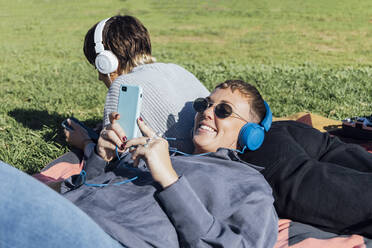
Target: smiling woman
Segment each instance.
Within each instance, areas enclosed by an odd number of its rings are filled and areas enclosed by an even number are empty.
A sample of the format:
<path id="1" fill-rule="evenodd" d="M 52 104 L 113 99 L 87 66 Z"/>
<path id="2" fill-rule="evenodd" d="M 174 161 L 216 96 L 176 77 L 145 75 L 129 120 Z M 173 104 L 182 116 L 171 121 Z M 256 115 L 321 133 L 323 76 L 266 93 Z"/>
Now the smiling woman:
<path id="1" fill-rule="evenodd" d="M 96 148 L 97 153 L 91 153 L 88 157 L 83 176 L 79 176 L 68 185 L 71 190 L 65 193 L 65 197 L 69 199 L 86 212 L 110 234 L 123 244 L 135 247 L 218 247 L 273 247 L 277 236 L 277 217 L 272 204 L 271 190 L 254 165 L 243 163 L 236 155 L 235 149 L 238 145 L 239 130 L 247 123 L 242 118 L 247 119 L 251 118 L 248 98 L 237 90 L 221 86 L 211 93 L 209 97 L 210 104 L 204 110 L 197 113 L 194 131 L 195 156 L 169 156 L 169 146 L 167 141 L 159 136 L 139 118 L 138 125 L 144 136 L 126 141 L 120 139 L 126 134 L 117 122 L 120 116 L 114 112 L 110 116 L 110 124 L 104 128 Z M 222 103 L 231 106 L 224 110 L 232 109 L 232 113 L 225 112 L 222 119 L 221 112 L 216 110 Z M 120 187 L 111 186 L 117 181 L 126 181 L 134 177 L 139 178 Z M 89 186 L 101 184 L 108 181 L 110 186 L 101 190 Z M 84 195 L 89 195 L 94 191 L 94 197 L 88 199 Z M 116 161 L 117 152 L 124 154 Z M 168 239 L 161 239 L 165 234 Z M 110 163 L 107 167 L 104 160 Z M 236 82 L 228 86 L 240 84 Z"/>
<path id="2" fill-rule="evenodd" d="M 265 103 L 260 94 L 255 87 L 241 80 L 229 80 L 216 86 L 215 90 L 211 94 L 210 96 L 204 99 L 200 98 L 194 101 L 194 108 L 198 113 L 195 118 L 194 133 L 193 139 L 195 147 L 194 153 L 202 153 L 214 151 L 221 147 L 233 149 L 247 149 L 254 150 L 258 148 L 263 141 L 263 130 L 267 131 L 270 128 L 272 116 L 269 106 Z M 248 144 L 244 139 L 250 139 Z M 262 119 L 264 124 L 260 123 Z"/>
<path id="3" fill-rule="evenodd" d="M 80 207 L 73 210 L 75 216 L 83 215 L 81 210 L 90 216 L 101 228 L 91 227 L 98 233 L 104 231 L 111 236 L 106 240 L 115 246 L 117 240 L 122 246 L 135 247 L 251 247 L 263 248 L 273 247 L 277 239 L 278 219 L 274 209 L 271 189 L 261 174 L 257 171 L 258 167 L 241 161 L 234 150 L 238 147 L 238 138 L 240 130 L 252 116 L 261 115 L 250 109 L 247 97 L 238 90 L 233 90 L 232 86 L 240 82 L 222 85 L 210 94 L 207 105 L 197 113 L 194 136 L 195 153 L 206 150 L 207 154 L 197 154 L 189 156 L 170 156 L 168 142 L 159 136 L 139 118 L 137 123 L 144 136 L 125 141 L 120 138 L 126 135 L 116 121 L 121 117 L 116 113 L 110 113 L 110 122 L 101 133 L 96 148 L 87 157 L 82 173 L 63 183 L 64 196 L 71 201 L 58 202 L 60 209 L 71 202 Z M 34 218 L 33 226 L 23 225 L 17 232 L 6 237 L 6 242 L 12 247 L 20 247 L 13 243 L 16 236 L 32 227 L 34 231 L 45 226 L 38 222 L 38 218 Z M 62 223 L 54 222 L 54 218 L 59 218 L 54 215 L 47 223 L 57 227 L 61 230 L 71 222 L 79 221 L 82 217 L 72 220 L 66 218 Z M 33 183 L 26 195 L 34 197 L 33 192 L 39 192 L 39 184 Z M 2 216 L 12 216 L 15 200 L 3 212 Z M 28 213 L 37 209 L 37 203 L 35 207 L 26 209 Z M 50 203 L 56 197 L 50 193 Z M 123 154 L 116 160 L 117 152 Z M 13 199 L 24 194 L 14 194 Z M 25 237 L 22 241 L 33 242 Z M 46 215 L 52 215 L 52 211 L 47 211 Z M 5 226 L 14 225 L 19 222 L 14 222 Z M 1 170 L 9 170 L 4 165 Z M 0 172 L 0 187 L 2 180 Z"/>
<path id="4" fill-rule="evenodd" d="M 248 103 L 247 98 L 238 91 L 233 92 L 230 88 L 224 89 L 217 87 L 207 99 L 210 103 L 208 107 L 203 111 L 198 112 L 195 118 L 194 135 L 193 140 L 195 148 L 194 154 L 195 153 L 215 152 L 219 147 L 237 149 L 238 141 L 238 137 L 240 130 L 246 123 L 248 119 L 253 119 L 249 116 L 250 110 L 250 106 Z M 232 113 L 236 113 L 224 118 L 217 117 L 217 113 L 216 112 L 222 104 L 226 104 L 231 107 L 233 111 Z M 237 113 L 242 113 L 238 116 Z"/>

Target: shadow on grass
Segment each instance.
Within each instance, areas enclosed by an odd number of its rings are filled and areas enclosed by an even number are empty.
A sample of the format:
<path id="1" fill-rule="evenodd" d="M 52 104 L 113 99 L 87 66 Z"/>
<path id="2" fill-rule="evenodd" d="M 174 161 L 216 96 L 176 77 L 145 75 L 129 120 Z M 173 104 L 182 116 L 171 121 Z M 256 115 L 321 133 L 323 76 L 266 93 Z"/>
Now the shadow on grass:
<path id="1" fill-rule="evenodd" d="M 56 142 L 62 145 L 67 145 L 65 141 L 65 137 L 61 123 L 70 116 L 62 115 L 55 112 L 49 114 L 47 110 L 24 109 L 15 109 L 8 112 L 8 115 L 14 118 L 17 122 L 21 123 L 25 127 L 36 131 L 40 131 L 46 128 L 49 130 L 43 134 L 43 139 L 48 142 L 51 141 Z M 89 119 L 83 122 L 89 127 L 94 127 L 102 120 L 96 119 Z"/>

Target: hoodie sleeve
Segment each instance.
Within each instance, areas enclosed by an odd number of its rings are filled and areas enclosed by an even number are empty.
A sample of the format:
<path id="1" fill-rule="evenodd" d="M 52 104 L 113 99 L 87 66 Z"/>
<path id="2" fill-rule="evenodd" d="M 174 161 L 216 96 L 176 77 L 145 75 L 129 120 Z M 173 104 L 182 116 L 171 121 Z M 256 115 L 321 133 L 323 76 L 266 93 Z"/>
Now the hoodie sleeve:
<path id="1" fill-rule="evenodd" d="M 83 174 L 74 175 L 65 180 L 61 186 L 61 190 L 60 188 L 61 193 L 65 193 L 69 191 L 77 188 L 81 186 L 84 182 L 84 180 L 89 180 L 103 173 L 104 173 L 105 167 L 107 163 L 107 162 L 100 157 L 95 151 L 95 145 L 89 145 L 89 148 L 86 148 L 84 152 L 84 165 L 83 169 L 86 173 L 85 178 L 81 175 Z"/>
<path id="2" fill-rule="evenodd" d="M 184 176 L 174 184 L 159 193 L 159 199 L 163 205 L 166 212 L 180 236 L 180 243 L 188 247 L 250 247 L 261 248 L 273 247 L 277 239 L 278 225 L 278 219 L 273 204 L 273 198 L 269 186 L 264 182 L 259 185 L 254 185 L 254 190 L 248 194 L 239 208 L 232 210 L 228 210 L 231 214 L 224 220 L 219 220 L 214 217 L 202 203 Z M 259 180 L 263 180 L 262 176 Z"/>
<path id="3" fill-rule="evenodd" d="M 84 166 L 84 169 L 86 173 L 86 179 L 88 180 L 93 178 L 103 173 L 104 173 L 105 167 L 107 163 L 107 162 L 98 155 L 95 151 L 96 146 L 86 159 Z"/>

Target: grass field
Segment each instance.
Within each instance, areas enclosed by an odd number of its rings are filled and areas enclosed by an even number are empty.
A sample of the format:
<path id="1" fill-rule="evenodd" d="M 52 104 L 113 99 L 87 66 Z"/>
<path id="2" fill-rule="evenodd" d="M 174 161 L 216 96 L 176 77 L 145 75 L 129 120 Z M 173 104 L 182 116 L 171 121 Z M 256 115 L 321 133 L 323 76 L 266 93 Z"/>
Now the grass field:
<path id="1" fill-rule="evenodd" d="M 151 33 L 154 55 L 160 62 L 173 62 L 183 66 L 192 72 L 210 89 L 216 84 L 227 79 L 243 79 L 256 85 L 270 104 L 275 116 L 283 116 L 300 111 L 310 111 L 335 119 L 359 115 L 371 115 L 372 109 L 372 0 L 314 0 L 302 1 L 288 0 L 276 1 L 272 0 L 190 1 L 167 0 L 161 1 L 107 0 L 103 1 L 83 0 L 79 1 L 67 0 L 0 0 L 0 105 L 0 159 L 30 173 L 36 172 L 48 162 L 67 151 L 60 124 L 64 119 L 72 115 L 92 126 L 101 120 L 106 89 L 97 79 L 96 72 L 85 60 L 82 50 L 84 35 L 95 22 L 118 13 L 134 15 L 142 21 Z"/>

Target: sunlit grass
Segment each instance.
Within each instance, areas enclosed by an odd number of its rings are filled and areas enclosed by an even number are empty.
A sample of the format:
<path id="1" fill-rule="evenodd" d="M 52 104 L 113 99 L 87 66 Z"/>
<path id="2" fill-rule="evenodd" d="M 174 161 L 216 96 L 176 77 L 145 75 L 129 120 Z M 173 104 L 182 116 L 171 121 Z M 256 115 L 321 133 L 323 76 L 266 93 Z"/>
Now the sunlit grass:
<path id="1" fill-rule="evenodd" d="M 118 13 L 135 15 L 146 25 L 152 37 L 153 53 L 158 61 L 178 63 L 193 72 L 210 90 L 218 83 L 227 79 L 240 78 L 256 85 L 270 104 L 275 116 L 283 116 L 300 111 L 310 111 L 330 118 L 341 119 L 351 116 L 371 114 L 372 104 L 372 2 L 367 0 L 297 1 L 293 0 L 273 1 L 266 0 L 198 1 L 156 1 L 112 0 L 100 1 L 86 0 L 82 1 L 20 0 L 10 1 L 0 0 L 0 48 L 2 52 L 0 59 L 0 159 L 30 173 L 37 171 L 48 162 L 67 151 L 60 124 L 67 117 L 73 115 L 91 125 L 101 120 L 106 90 L 103 84 L 98 82 L 96 72 L 85 60 L 82 50 L 84 35 L 95 22 Z"/>

